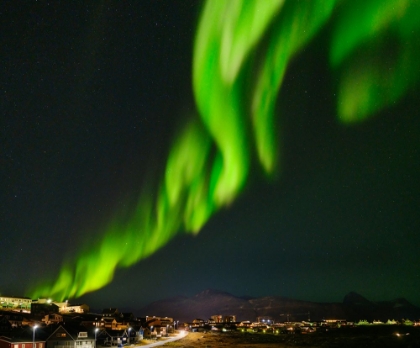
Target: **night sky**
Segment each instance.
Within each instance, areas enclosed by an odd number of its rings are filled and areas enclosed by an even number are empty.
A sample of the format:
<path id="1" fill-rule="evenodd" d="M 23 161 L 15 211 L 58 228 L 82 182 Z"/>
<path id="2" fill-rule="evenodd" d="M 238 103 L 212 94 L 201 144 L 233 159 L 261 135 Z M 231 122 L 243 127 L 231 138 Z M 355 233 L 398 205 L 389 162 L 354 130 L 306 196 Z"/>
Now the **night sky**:
<path id="1" fill-rule="evenodd" d="M 63 255 L 75 255 L 85 240 L 100 240 L 102 228 L 115 211 L 121 210 L 140 194 L 150 177 L 162 176 L 168 153 L 177 131 L 188 118 L 197 116 L 191 80 L 193 44 L 201 7 L 198 1 L 152 1 L 122 2 L 109 0 L 84 4 L 77 2 L 11 2 L 1 8 L 0 91 L 1 124 L 0 229 L 1 263 L 0 294 L 22 296 L 42 277 L 59 275 Z M 111 284 L 71 302 L 84 302 L 95 308 L 109 307 L 138 308 L 153 301 L 179 295 L 190 296 L 209 288 L 223 290 L 239 296 L 276 295 L 311 301 L 340 302 L 349 291 L 356 291 L 371 300 L 387 300 L 402 297 L 419 306 L 420 273 L 418 258 L 420 222 L 420 125 L 418 97 L 414 86 L 390 107 L 382 109 L 364 122 L 344 126 L 336 117 L 336 76 L 328 64 L 326 49 L 330 28 L 327 24 L 295 57 L 288 68 L 277 102 L 276 120 L 281 150 L 278 175 L 268 180 L 258 165 L 253 164 L 245 188 L 229 206 L 215 213 L 196 236 L 181 232 L 153 255 L 129 268 L 118 269 Z"/>

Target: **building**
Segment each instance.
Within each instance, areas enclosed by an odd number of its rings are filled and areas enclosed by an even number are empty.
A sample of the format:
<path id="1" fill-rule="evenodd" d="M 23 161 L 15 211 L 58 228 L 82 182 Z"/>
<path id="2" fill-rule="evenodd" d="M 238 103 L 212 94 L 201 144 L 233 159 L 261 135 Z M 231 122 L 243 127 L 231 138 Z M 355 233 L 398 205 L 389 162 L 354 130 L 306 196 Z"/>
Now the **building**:
<path id="1" fill-rule="evenodd" d="M 63 322 L 63 316 L 59 314 L 54 313 L 45 315 L 42 320 L 46 325 L 57 324 L 58 324 Z"/>
<path id="2" fill-rule="evenodd" d="M 102 319 L 101 317 L 101 322 L 100 326 L 106 329 L 115 330 L 117 330 L 118 326 L 117 320 L 115 318 L 111 317 L 103 317 Z"/>
<path id="3" fill-rule="evenodd" d="M 101 322 L 102 316 L 99 314 L 91 313 L 87 313 L 89 314 L 84 313 L 79 316 L 75 316 L 74 315 L 73 320 L 77 319 L 79 317 L 80 319 L 80 325 L 87 327 L 94 327 L 98 328 L 101 326 Z"/>
<path id="4" fill-rule="evenodd" d="M 45 341 L 41 341 L 37 340 L 34 341 L 31 339 L 15 338 L 17 337 L 10 338 L 2 336 L 0 338 L 0 348 L 45 348 Z"/>
<path id="5" fill-rule="evenodd" d="M 0 312 L 0 315 L 7 320 L 8 320 L 11 325 L 12 328 L 18 328 L 27 325 L 31 322 L 29 316 L 29 314 L 25 313 L 21 313 L 6 311 L 2 312 Z"/>
<path id="6" fill-rule="evenodd" d="M 174 323 L 173 318 L 167 317 L 160 317 L 152 316 L 154 317 L 146 316 L 145 338 L 148 334 L 150 331 L 150 335 L 157 338 L 159 337 L 166 336 L 170 333 L 168 332 L 173 332 L 174 328 Z"/>
<path id="7" fill-rule="evenodd" d="M 121 315 L 121 314 L 117 308 L 105 308 L 104 310 L 103 308 L 102 315 L 104 317 L 114 317 L 114 318 L 122 316 Z"/>
<path id="8" fill-rule="evenodd" d="M 32 300 L 30 298 L 22 297 L 4 296 L 0 296 L 0 309 L 5 310 L 18 310 L 25 311 L 29 312 L 31 309 Z"/>
<path id="9" fill-rule="evenodd" d="M 210 318 L 213 324 L 214 323 L 223 323 L 223 316 L 221 315 L 212 315 Z"/>
<path id="10" fill-rule="evenodd" d="M 232 323 L 236 322 L 236 316 L 234 315 L 226 315 L 225 317 L 224 315 L 223 321 L 226 323 Z"/>
<path id="11" fill-rule="evenodd" d="M 126 344 L 128 341 L 128 334 L 127 330 L 113 330 L 107 329 L 101 332 L 101 337 L 105 336 L 104 345 L 108 342 L 112 345 L 111 346 L 115 345 Z"/>
<path id="12" fill-rule="evenodd" d="M 95 348 L 95 338 L 88 334 L 87 328 L 80 326 L 64 325 L 66 326 L 60 325 L 47 339 L 45 348 Z M 25 346 L 20 348 L 29 348 Z M 15 348 L 14 346 L 9 348 Z M 41 347 L 35 347 L 38 348 L 43 348 Z"/>
<path id="13" fill-rule="evenodd" d="M 236 316 L 234 315 L 213 315 L 210 317 L 209 324 L 231 323 L 236 322 Z"/>
<path id="14" fill-rule="evenodd" d="M 61 302 L 53 301 L 50 299 L 39 299 L 32 302 L 32 309 L 30 313 L 43 316 L 47 314 L 57 313 L 66 314 L 79 313 L 77 314 L 89 313 L 89 306 L 86 304 L 82 304 L 72 305 L 67 301 Z"/>
<path id="15" fill-rule="evenodd" d="M 274 321 L 272 317 L 270 316 L 261 316 L 257 317 L 257 322 L 260 323 L 268 324 L 269 325 L 274 324 Z"/>
<path id="16" fill-rule="evenodd" d="M 51 303 L 57 306 L 58 308 L 58 312 L 62 314 L 69 314 L 76 313 L 81 314 L 90 312 L 89 311 L 89 306 L 86 304 L 81 304 L 73 305 L 68 302 L 69 301 L 59 302 L 44 299 L 36 301 L 36 303 L 42 303 L 51 304 Z"/>
<path id="17" fill-rule="evenodd" d="M 88 313 L 90 308 L 89 307 L 87 304 L 82 304 L 72 305 L 67 302 L 66 301 L 66 305 L 61 307 L 60 308 L 60 313 L 65 314 L 77 313 L 81 314 L 84 313 Z"/>
<path id="18" fill-rule="evenodd" d="M 193 326 L 203 326 L 207 323 L 202 319 L 198 318 L 194 318 L 192 322 Z"/>
<path id="19" fill-rule="evenodd" d="M 31 308 L 31 314 L 37 316 L 43 317 L 48 314 L 59 313 L 59 307 L 55 302 L 54 304 L 51 300 L 43 299 L 37 299 L 39 300 L 32 301 Z"/>

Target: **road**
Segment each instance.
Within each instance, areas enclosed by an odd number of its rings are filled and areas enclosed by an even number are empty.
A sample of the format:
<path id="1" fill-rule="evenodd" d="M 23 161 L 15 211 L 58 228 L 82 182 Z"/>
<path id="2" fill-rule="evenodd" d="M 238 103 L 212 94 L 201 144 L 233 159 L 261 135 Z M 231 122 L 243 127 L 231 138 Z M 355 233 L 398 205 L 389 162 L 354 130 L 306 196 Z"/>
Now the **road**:
<path id="1" fill-rule="evenodd" d="M 162 338 L 155 342 L 149 344 L 143 345 L 134 345 L 134 347 L 138 348 L 151 347 L 155 347 L 163 345 L 170 342 L 178 340 L 188 335 L 188 332 L 184 331 L 181 331 L 178 335 L 168 338 Z"/>

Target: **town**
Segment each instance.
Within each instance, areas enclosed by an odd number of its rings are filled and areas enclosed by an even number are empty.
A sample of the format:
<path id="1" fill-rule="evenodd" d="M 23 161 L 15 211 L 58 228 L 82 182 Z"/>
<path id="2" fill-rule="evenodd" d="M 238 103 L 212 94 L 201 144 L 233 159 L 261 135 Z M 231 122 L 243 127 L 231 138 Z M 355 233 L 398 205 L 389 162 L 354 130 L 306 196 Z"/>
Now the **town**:
<path id="1" fill-rule="evenodd" d="M 287 316 L 284 322 L 276 322 L 270 317 L 248 318 L 252 320 L 238 322 L 235 315 L 214 315 L 205 320 L 197 318 L 189 322 L 179 322 L 176 318 L 156 316 L 135 317 L 133 313 L 122 313 L 116 308 L 104 308 L 101 313 L 91 313 L 88 304 L 71 305 L 68 301 L 62 302 L 57 302 L 50 299 L 41 299 L 33 300 L 24 297 L 0 296 L 0 348 L 61 348 L 78 347 L 89 348 L 134 345 L 141 345 L 150 340 L 162 339 L 180 331 L 203 332 L 218 332 L 223 333 L 233 331 L 250 333 L 279 334 L 309 334 L 317 332 L 326 332 L 344 327 L 371 326 L 420 326 L 420 321 L 402 320 L 397 321 L 392 319 L 384 322 L 378 320 L 370 322 L 363 320 L 356 322 L 350 322 L 344 319 L 325 319 L 321 321 L 313 321 L 307 320 L 296 322 L 290 321 Z"/>

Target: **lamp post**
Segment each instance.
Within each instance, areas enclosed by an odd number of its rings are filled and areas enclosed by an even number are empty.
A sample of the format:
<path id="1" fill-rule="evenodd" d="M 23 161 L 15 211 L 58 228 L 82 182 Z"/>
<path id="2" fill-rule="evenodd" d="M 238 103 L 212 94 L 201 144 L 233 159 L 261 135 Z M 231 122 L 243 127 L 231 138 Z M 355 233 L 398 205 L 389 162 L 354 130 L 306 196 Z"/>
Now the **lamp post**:
<path id="1" fill-rule="evenodd" d="M 35 332 L 38 326 L 36 324 L 33 328 L 33 344 L 32 348 L 35 348 Z"/>
<path id="2" fill-rule="evenodd" d="M 96 348 L 97 334 L 98 330 L 100 329 L 96 328 L 95 329 L 95 348 Z"/>
<path id="3" fill-rule="evenodd" d="M 128 342 L 126 343 L 130 344 L 131 343 L 130 338 L 130 334 L 131 328 L 132 327 L 128 328 Z"/>

